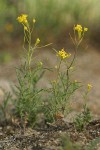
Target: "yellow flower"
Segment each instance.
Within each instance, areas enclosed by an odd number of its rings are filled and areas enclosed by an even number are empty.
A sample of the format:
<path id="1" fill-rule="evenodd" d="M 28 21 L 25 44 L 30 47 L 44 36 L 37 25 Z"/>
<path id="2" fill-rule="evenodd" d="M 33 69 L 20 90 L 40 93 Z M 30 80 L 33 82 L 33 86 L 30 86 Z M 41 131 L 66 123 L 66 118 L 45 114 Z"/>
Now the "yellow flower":
<path id="1" fill-rule="evenodd" d="M 88 91 L 90 91 L 92 87 L 92 86 L 93 85 L 89 84 L 86 86 L 88 87 Z"/>
<path id="2" fill-rule="evenodd" d="M 24 30 L 28 31 L 28 29 L 25 25 L 24 28 Z"/>
<path id="3" fill-rule="evenodd" d="M 35 21 L 37 20 L 33 19 L 33 23 L 37 22 Z"/>
<path id="4" fill-rule="evenodd" d="M 40 65 L 42 66 L 43 64 L 44 63 L 40 61 Z"/>
<path id="5" fill-rule="evenodd" d="M 36 44 L 36 45 L 40 43 L 40 39 L 38 38 L 37 37 Z"/>
<path id="6" fill-rule="evenodd" d="M 76 80 L 73 82 L 77 83 L 79 81 Z"/>
<path id="7" fill-rule="evenodd" d="M 27 20 L 27 16 L 29 15 L 23 14 L 17 18 L 18 22 L 23 23 L 24 23 L 24 24 L 28 22 Z"/>
<path id="8" fill-rule="evenodd" d="M 84 27 L 84 32 L 88 31 L 88 28 Z"/>
<path id="9" fill-rule="evenodd" d="M 83 30 L 81 25 L 77 24 L 74 28 L 74 30 L 79 31 L 77 32 L 82 32 Z"/>
<path id="10" fill-rule="evenodd" d="M 54 83 L 58 83 L 57 82 L 56 80 L 54 80 L 50 82 Z"/>
<path id="11" fill-rule="evenodd" d="M 75 68 L 71 66 L 69 69 L 72 70 Z"/>
<path id="12" fill-rule="evenodd" d="M 72 55 L 70 54 L 66 52 L 65 52 L 64 48 L 59 51 L 57 57 L 58 55 L 63 59 L 68 58 Z"/>

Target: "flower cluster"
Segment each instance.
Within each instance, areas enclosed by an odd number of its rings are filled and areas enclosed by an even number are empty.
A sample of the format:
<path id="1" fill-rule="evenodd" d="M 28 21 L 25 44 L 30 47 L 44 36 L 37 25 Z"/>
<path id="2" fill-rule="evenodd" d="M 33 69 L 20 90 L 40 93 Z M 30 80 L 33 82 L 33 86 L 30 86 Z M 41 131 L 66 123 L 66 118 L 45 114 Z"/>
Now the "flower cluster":
<path id="1" fill-rule="evenodd" d="M 90 91 L 92 87 L 92 85 L 90 84 L 86 85 L 88 86 L 88 91 Z"/>
<path id="2" fill-rule="evenodd" d="M 62 59 L 68 58 L 72 55 L 70 54 L 66 52 L 65 52 L 64 48 L 62 49 L 58 52 L 58 54 L 61 58 Z"/>
<path id="3" fill-rule="evenodd" d="M 73 28 L 77 31 L 80 32 L 84 31 L 82 29 L 82 26 L 78 24 Z"/>
<path id="4" fill-rule="evenodd" d="M 29 24 L 27 19 L 28 15 L 26 14 L 21 14 L 21 15 L 17 17 L 17 21 L 23 25 L 24 26 L 24 30 L 29 32 Z M 33 18 L 33 25 L 36 21 L 35 18 L 34 20 Z"/>
<path id="5" fill-rule="evenodd" d="M 23 23 L 21 24 L 26 24 L 28 22 L 27 19 L 28 15 L 24 14 L 23 14 L 17 18 L 18 22 Z"/>
<path id="6" fill-rule="evenodd" d="M 88 31 L 88 28 L 84 27 L 84 32 Z"/>
<path id="7" fill-rule="evenodd" d="M 77 24 L 78 25 L 74 26 L 73 30 L 74 29 L 75 32 L 76 30 L 78 34 L 78 38 L 79 40 L 83 38 L 84 34 L 84 32 L 88 31 L 88 28 L 84 27 L 84 29 L 81 25 Z"/>
<path id="8" fill-rule="evenodd" d="M 40 39 L 38 37 L 36 40 L 36 45 L 40 43 Z"/>
<path id="9" fill-rule="evenodd" d="M 37 20 L 33 19 L 33 23 L 37 22 L 35 21 Z"/>
<path id="10" fill-rule="evenodd" d="M 74 28 L 74 30 L 79 31 L 77 32 L 81 32 L 85 31 L 84 32 L 88 31 L 88 28 L 84 27 L 84 29 L 83 29 L 81 25 L 77 24 Z"/>

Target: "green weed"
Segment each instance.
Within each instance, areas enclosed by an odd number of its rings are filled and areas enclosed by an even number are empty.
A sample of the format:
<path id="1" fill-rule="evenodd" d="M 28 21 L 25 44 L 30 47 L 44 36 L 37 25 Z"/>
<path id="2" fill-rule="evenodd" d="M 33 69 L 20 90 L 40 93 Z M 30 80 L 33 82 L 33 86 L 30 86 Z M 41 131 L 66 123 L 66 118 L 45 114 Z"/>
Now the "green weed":
<path id="1" fill-rule="evenodd" d="M 67 136 L 63 136 L 62 139 L 62 148 L 59 150 L 81 150 L 81 146 L 78 144 L 73 143 L 69 137 L 70 136 L 65 135 Z"/>
<path id="2" fill-rule="evenodd" d="M 77 130 L 81 132 L 82 131 L 83 131 L 86 125 L 91 121 L 92 117 L 90 109 L 89 109 L 87 104 L 88 100 L 88 94 L 90 91 L 92 87 L 90 84 L 88 84 L 87 89 L 87 90 L 84 95 L 83 98 L 84 98 L 83 111 L 76 116 L 75 121 L 75 123 L 74 121 Z"/>
<path id="3" fill-rule="evenodd" d="M 8 109 L 8 105 L 11 100 L 12 97 L 10 93 L 4 91 L 4 99 L 3 99 L 3 102 L 0 104 L 0 113 L 2 117 L 1 118 L 3 118 L 4 121 L 6 121 L 7 120 L 7 116 L 9 111 Z M 1 120 L 2 120 L 2 119 Z"/>
<path id="4" fill-rule="evenodd" d="M 82 150 L 82 148 L 83 150 L 82 145 L 78 144 L 72 142 L 68 135 L 64 135 L 64 137 L 63 135 L 61 139 L 62 143 L 62 148 L 59 150 Z M 84 150 L 95 150 L 97 146 L 100 142 L 100 138 L 99 137 L 95 139 L 90 142 L 89 143 L 87 146 L 85 146 Z"/>
<path id="5" fill-rule="evenodd" d="M 70 33 L 70 37 L 74 46 L 74 53 L 73 57 L 69 52 L 66 52 L 64 48 L 60 50 L 59 51 L 54 49 L 54 50 L 56 54 L 56 59 L 58 60 L 56 66 L 52 71 L 56 72 L 57 75 L 54 81 L 51 81 L 51 87 L 46 89 L 38 89 L 40 88 L 36 86 L 39 81 L 43 76 L 46 70 L 50 70 L 50 68 L 46 68 L 41 61 L 37 62 L 36 61 L 34 57 L 35 52 L 38 48 L 42 48 L 39 46 L 40 40 L 41 39 L 37 38 L 33 46 L 32 42 L 32 34 L 34 30 L 34 25 L 36 21 L 33 17 L 33 19 L 30 24 L 28 19 L 28 15 L 24 14 L 23 14 L 17 18 L 18 22 L 23 26 L 24 34 L 24 48 L 23 53 L 22 64 L 16 69 L 16 73 L 18 81 L 18 85 L 15 87 L 17 88 L 16 93 L 15 106 L 16 116 L 19 117 L 22 124 L 26 122 L 33 126 L 36 124 L 37 116 L 39 113 L 43 113 L 46 121 L 50 122 L 54 122 L 58 119 L 64 118 L 71 109 L 71 100 L 76 90 L 77 90 L 82 86 L 80 82 L 74 81 L 71 79 L 72 69 L 75 63 L 77 55 L 79 45 L 80 45 L 85 35 L 88 30 L 89 29 L 78 24 L 73 28 L 73 35 L 72 37 Z M 79 116 L 76 120 L 76 125 L 78 128 L 82 128 L 80 124 L 86 122 L 88 122 L 90 118 L 88 109 L 87 108 L 86 101 L 87 95 L 90 90 L 92 86 L 88 83 L 88 92 L 86 92 L 84 97 L 85 97 L 84 111 L 81 118 Z M 45 98 L 41 95 L 45 95 L 45 91 L 47 96 L 46 99 L 47 99 L 45 102 Z M 64 71 L 61 70 L 62 66 L 64 66 Z M 43 47 L 47 46 L 51 44 L 49 44 L 44 46 Z M 33 62 L 34 60 L 34 64 L 33 66 Z M 32 27 L 31 25 L 32 22 Z"/>
<path id="6" fill-rule="evenodd" d="M 19 22 L 23 25 L 24 29 L 24 49 L 25 51 L 22 65 L 18 68 L 16 70 L 18 82 L 19 83 L 17 87 L 16 96 L 16 107 L 15 105 L 16 111 L 16 115 L 20 117 L 22 122 L 26 121 L 33 125 L 34 126 L 36 120 L 37 114 L 38 114 L 40 109 L 42 105 L 42 100 L 41 95 L 42 89 L 38 89 L 37 86 L 37 84 L 41 77 L 43 76 L 44 72 L 43 66 L 42 62 L 39 62 L 34 64 L 34 69 L 32 66 L 32 61 L 34 61 L 33 56 L 34 53 L 38 46 L 40 42 L 39 38 L 38 37 L 35 43 L 33 48 L 31 42 L 31 37 L 33 29 L 33 26 L 31 30 L 31 28 L 27 19 L 27 15 L 23 15 L 17 18 Z M 33 25 L 34 27 L 35 20 L 33 20 Z"/>
<path id="7" fill-rule="evenodd" d="M 100 137 L 99 137 L 95 139 L 90 142 L 86 148 L 86 150 L 93 150 L 97 148 L 98 144 L 100 145 Z"/>
<path id="8" fill-rule="evenodd" d="M 92 118 L 91 113 L 88 107 L 87 106 L 83 106 L 83 112 L 77 115 L 76 119 L 75 117 L 75 122 L 74 123 L 77 130 L 78 131 L 80 132 L 84 130 L 85 126 L 90 122 Z"/>
<path id="9" fill-rule="evenodd" d="M 44 113 L 46 117 L 47 122 L 48 121 L 52 121 L 50 122 L 57 120 L 55 119 L 60 119 L 66 116 L 64 115 L 70 112 L 69 111 L 71 110 L 70 102 L 71 103 L 72 96 L 74 95 L 75 91 L 79 89 L 82 86 L 81 83 L 80 83 L 75 80 L 74 82 L 71 77 L 72 71 L 73 66 L 76 60 L 77 53 L 78 49 L 78 47 L 82 41 L 84 37 L 85 32 L 89 29 L 85 28 L 84 28 L 80 25 L 78 25 L 74 27 L 74 36 L 73 38 L 70 34 L 70 37 L 73 43 L 75 48 L 74 51 L 74 55 L 72 59 L 70 60 L 71 54 L 65 51 L 64 48 L 59 51 L 58 51 L 54 49 L 56 53 L 58 60 L 56 67 L 56 72 L 57 76 L 54 81 L 51 81 L 51 85 L 50 89 L 47 89 L 48 94 L 49 94 L 48 98 L 48 102 L 46 102 L 46 105 L 44 109 L 45 111 Z M 63 65 L 64 67 L 64 71 L 61 71 L 61 66 Z M 87 115 L 85 114 L 84 114 L 85 116 Z"/>

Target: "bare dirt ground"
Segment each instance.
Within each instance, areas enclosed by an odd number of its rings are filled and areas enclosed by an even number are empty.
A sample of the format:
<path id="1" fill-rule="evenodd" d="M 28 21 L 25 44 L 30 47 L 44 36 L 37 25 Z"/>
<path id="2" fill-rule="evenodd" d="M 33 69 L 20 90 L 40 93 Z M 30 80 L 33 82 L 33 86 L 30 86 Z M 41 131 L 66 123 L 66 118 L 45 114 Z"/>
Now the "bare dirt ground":
<path id="1" fill-rule="evenodd" d="M 100 150 L 100 130 L 100 120 L 95 120 L 91 122 L 86 126 L 84 131 L 82 132 L 80 132 L 76 131 L 76 130 L 73 123 L 64 122 L 60 121 L 60 123 L 58 122 L 59 123 L 54 125 L 56 126 L 50 126 L 47 128 L 40 128 L 34 129 L 27 127 L 26 128 L 23 133 L 23 128 L 19 128 L 18 126 L 14 125 L 8 124 L 5 126 L 0 125 L 0 150 L 40 150 L 81 150 Z M 70 139 L 74 145 L 73 144 L 73 148 L 68 147 L 69 143 L 67 138 L 70 137 Z M 94 143 L 92 146 L 92 148 L 89 146 L 91 142 L 95 142 L 96 139 L 98 142 L 99 143 L 95 145 Z M 62 149 L 62 146 L 64 146 L 63 142 L 66 142 L 66 146 Z M 62 139 L 63 136 L 67 137 L 64 139 Z M 78 147 L 76 148 L 75 144 L 77 144 Z"/>

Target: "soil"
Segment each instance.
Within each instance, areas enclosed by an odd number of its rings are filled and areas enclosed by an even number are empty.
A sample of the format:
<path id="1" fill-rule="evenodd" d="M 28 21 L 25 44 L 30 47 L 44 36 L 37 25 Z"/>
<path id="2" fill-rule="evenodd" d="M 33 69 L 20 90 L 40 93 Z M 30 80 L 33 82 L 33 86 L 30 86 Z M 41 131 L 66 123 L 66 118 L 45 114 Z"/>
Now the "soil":
<path id="1" fill-rule="evenodd" d="M 73 123 L 63 122 L 61 124 L 61 119 L 59 123 L 59 120 L 57 123 L 53 124 L 48 124 L 48 128 L 46 125 L 44 128 L 37 128 L 33 129 L 28 127 L 25 127 L 25 129 L 16 125 L 16 124 L 7 123 L 7 124 L 2 123 L 0 127 L 0 149 L 3 150 L 43 150 L 61 150 L 59 149 L 63 146 L 63 142 L 61 137 L 65 135 L 67 139 L 68 135 L 73 143 L 77 143 L 77 144 L 82 146 L 80 146 L 80 150 L 85 150 L 86 146 L 88 146 L 91 141 L 93 142 L 96 139 L 100 136 L 100 120 L 94 120 L 89 123 L 85 128 L 83 132 L 80 132 L 76 131 L 76 130 Z M 99 144 L 96 145 L 93 150 L 99 150 L 100 142 L 100 137 L 99 139 Z M 68 149 L 63 149 L 66 150 Z"/>

